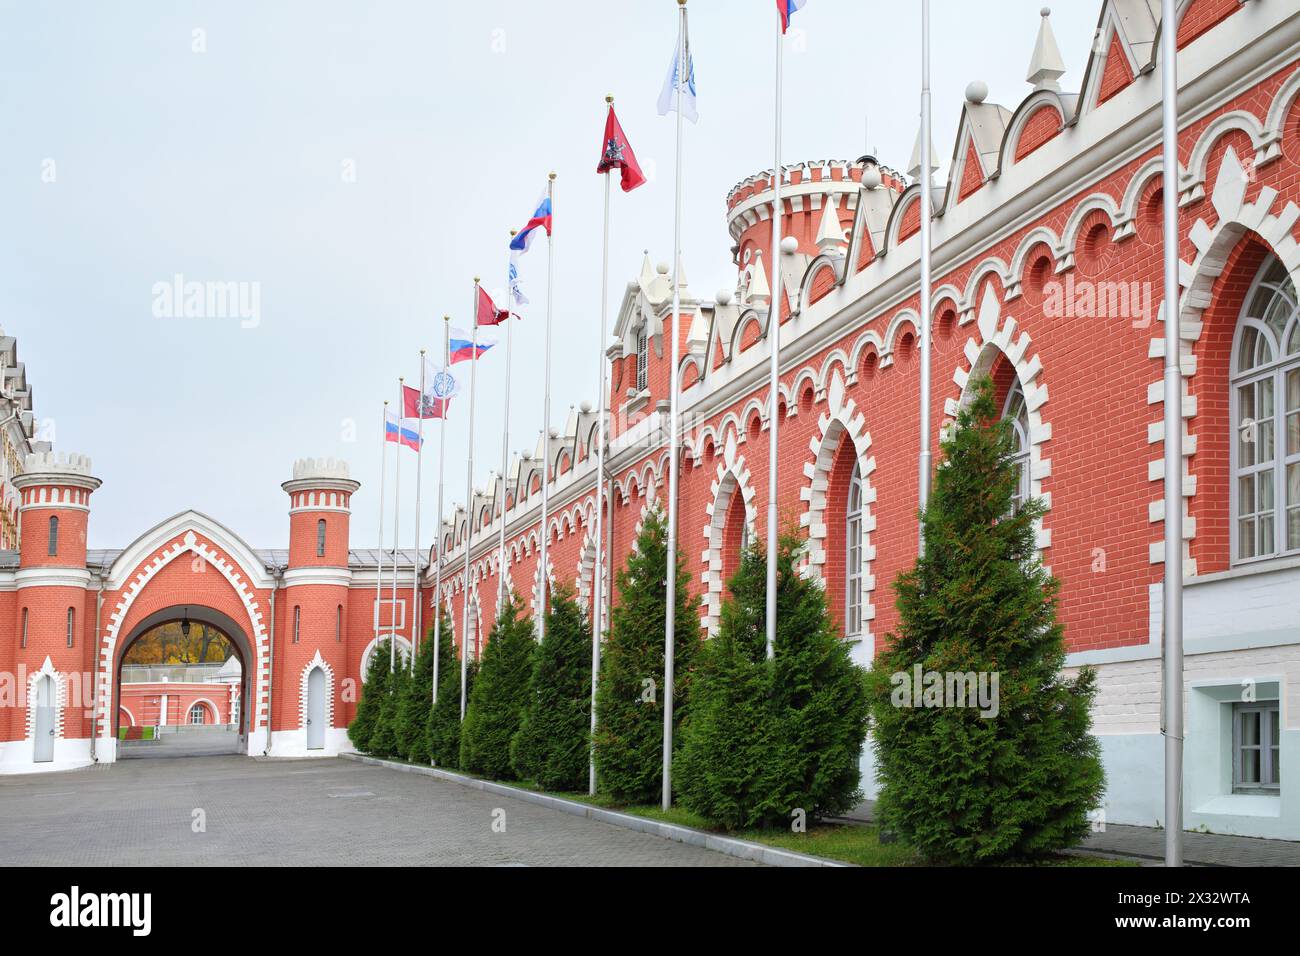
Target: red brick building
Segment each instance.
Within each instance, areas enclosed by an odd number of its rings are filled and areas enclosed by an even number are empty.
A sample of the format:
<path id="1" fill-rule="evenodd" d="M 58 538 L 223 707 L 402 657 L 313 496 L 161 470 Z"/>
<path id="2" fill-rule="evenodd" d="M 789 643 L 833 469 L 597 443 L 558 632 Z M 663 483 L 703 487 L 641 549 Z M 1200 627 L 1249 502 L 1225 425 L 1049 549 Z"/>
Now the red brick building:
<path id="1" fill-rule="evenodd" d="M 1154 0 L 1104 0 L 1091 59 L 1073 94 L 1060 91 L 1063 68 L 1045 17 L 1021 102 L 1000 107 L 972 83 L 954 138 L 949 182 L 935 191 L 932 420 L 951 421 L 976 374 L 990 374 L 1020 439 L 1021 492 L 1048 505 L 1038 536 L 1043 561 L 1059 579 L 1070 666 L 1096 665 L 1100 689 L 1094 720 L 1108 770 L 1107 820 L 1154 825 L 1161 819 L 1160 681 L 1163 485 L 1159 4 Z M 809 536 L 805 571 L 825 583 L 833 611 L 863 664 L 896 623 L 890 584 L 917 554 L 919 155 L 905 177 L 874 160 L 802 163 L 782 169 L 784 229 L 797 251 L 773 254 L 771 170 L 743 179 L 725 199 L 737 281 L 715 296 L 682 289 L 682 367 L 671 370 L 669 269 L 647 262 L 624 290 L 610 350 L 610 510 L 603 549 L 620 566 L 645 512 L 666 493 L 666 407 L 673 374 L 682 386 L 681 541 L 701 604 L 701 637 L 715 629 L 725 580 L 746 537 L 765 533 L 768 332 L 779 330 L 781 353 L 779 510 Z M 1300 784 L 1281 765 L 1300 766 L 1300 469 L 1300 9 L 1291 0 L 1187 0 L 1179 6 L 1180 228 L 1186 586 L 1187 826 L 1300 839 Z M 0 620 L 13 637 L 0 640 L 0 670 L 24 675 L 20 689 L 53 702 L 54 765 L 112 758 L 116 669 L 126 642 L 185 603 L 234 640 L 245 663 L 242 726 L 250 753 L 333 753 L 343 742 L 365 656 L 389 624 L 410 644 L 412 588 L 377 602 L 377 555 L 348 549 L 348 507 L 355 485 L 335 463 L 300 462 L 290 483 L 290 550 L 256 552 L 211 518 L 188 512 L 158 526 L 122 552 L 85 553 L 84 532 L 93 479 L 85 462 L 36 456 L 15 481 L 22 493 L 22 556 L 0 574 Z M 548 535 L 547 581 L 574 583 L 588 602 L 594 561 L 594 415 L 586 405 L 441 526 L 442 604 L 451 614 L 453 638 L 478 652 L 496 612 L 500 575 L 536 610 L 540 602 L 539 536 Z M 0 711 L 0 767 L 31 769 L 38 705 Z M 423 621 L 431 623 L 434 574 L 422 561 Z M 551 482 L 549 521 L 539 526 L 542 475 Z M 70 697 L 75 674 L 86 672 L 95 692 Z M 773 309 L 771 269 L 779 257 L 783 296 Z M 506 565 L 498 566 L 499 521 L 507 522 Z M 52 518 L 59 520 L 59 553 L 48 548 Z"/>

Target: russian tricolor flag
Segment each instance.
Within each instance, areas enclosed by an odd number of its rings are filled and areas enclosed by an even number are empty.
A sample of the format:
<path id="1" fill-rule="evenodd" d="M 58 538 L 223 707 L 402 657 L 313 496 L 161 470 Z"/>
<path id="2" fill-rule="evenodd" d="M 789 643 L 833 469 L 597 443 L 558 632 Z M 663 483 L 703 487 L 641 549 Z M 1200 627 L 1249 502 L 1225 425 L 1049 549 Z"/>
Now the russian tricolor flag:
<path id="1" fill-rule="evenodd" d="M 527 251 L 531 244 L 532 238 L 539 228 L 544 229 L 547 235 L 551 235 L 552 227 L 552 206 L 549 194 L 544 192 L 532 216 L 526 225 L 510 242 L 510 249 L 520 251 Z"/>
<path id="2" fill-rule="evenodd" d="M 470 361 L 480 356 L 497 343 L 493 341 L 478 341 L 476 345 L 470 334 L 460 329 L 451 329 L 449 336 L 449 364 L 453 364 L 463 361 Z"/>
<path id="3" fill-rule="evenodd" d="M 421 440 L 417 430 L 406 425 L 404 421 L 398 418 L 393 411 L 385 410 L 385 441 L 402 445 L 417 451 L 420 450 Z"/>
<path id="4" fill-rule="evenodd" d="M 777 7 L 781 20 L 782 33 L 787 32 L 790 20 L 794 13 L 803 8 L 806 4 L 806 0 L 776 0 Z"/>

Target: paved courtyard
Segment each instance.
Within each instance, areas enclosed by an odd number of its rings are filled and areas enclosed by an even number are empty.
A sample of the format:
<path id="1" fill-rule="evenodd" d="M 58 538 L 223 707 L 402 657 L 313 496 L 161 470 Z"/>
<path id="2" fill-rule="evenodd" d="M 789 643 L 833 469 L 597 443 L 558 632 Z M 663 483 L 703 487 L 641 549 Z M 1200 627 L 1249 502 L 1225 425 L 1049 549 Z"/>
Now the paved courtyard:
<path id="1" fill-rule="evenodd" d="M 198 756 L 156 759 L 133 759 L 72 772 L 0 777 L 0 859 L 7 865 L 229 865 L 233 866 L 390 865 L 728 866 L 751 865 L 712 851 L 684 845 L 434 779 L 338 759 L 271 760 L 234 756 Z M 504 811 L 505 832 L 493 832 L 498 813 Z M 194 832 L 196 818 L 204 818 L 205 832 Z"/>

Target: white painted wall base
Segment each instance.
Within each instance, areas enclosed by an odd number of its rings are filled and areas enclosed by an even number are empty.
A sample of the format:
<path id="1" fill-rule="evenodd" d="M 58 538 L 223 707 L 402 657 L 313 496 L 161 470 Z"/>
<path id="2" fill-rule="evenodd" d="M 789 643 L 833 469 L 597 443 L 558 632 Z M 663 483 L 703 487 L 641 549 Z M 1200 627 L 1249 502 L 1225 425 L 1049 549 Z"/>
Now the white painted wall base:
<path id="1" fill-rule="evenodd" d="M 91 765 L 89 738 L 57 738 L 54 743 L 53 760 L 39 763 L 33 761 L 34 751 L 34 742 L 30 739 L 0 743 L 0 774 L 20 774 L 52 772 L 82 768 Z"/>
<path id="2" fill-rule="evenodd" d="M 277 731 L 272 734 L 272 744 L 269 756 L 286 758 L 293 757 L 336 757 L 341 751 L 353 749 L 347 735 L 346 728 L 331 727 L 326 730 L 324 737 L 324 748 L 308 750 L 306 746 L 306 730 Z"/>

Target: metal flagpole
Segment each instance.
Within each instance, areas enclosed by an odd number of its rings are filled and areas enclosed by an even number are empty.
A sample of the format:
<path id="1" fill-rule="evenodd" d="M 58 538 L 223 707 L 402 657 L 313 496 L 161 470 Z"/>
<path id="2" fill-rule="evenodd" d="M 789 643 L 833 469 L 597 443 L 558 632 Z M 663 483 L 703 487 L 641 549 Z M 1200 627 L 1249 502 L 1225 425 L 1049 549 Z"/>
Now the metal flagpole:
<path id="1" fill-rule="evenodd" d="M 464 721 L 466 706 L 467 663 L 469 650 L 469 630 L 471 547 L 474 517 L 472 477 L 473 472 L 475 392 L 477 360 L 477 347 L 478 334 L 477 313 L 479 277 L 475 277 L 471 312 L 472 322 L 471 376 L 467 467 L 466 474 L 466 503 L 467 529 L 464 543 L 465 551 L 463 598 L 463 623 L 461 649 L 460 717 Z"/>
<path id="2" fill-rule="evenodd" d="M 1163 689 L 1165 749 L 1165 863 L 1171 867 L 1183 866 L 1182 768 L 1183 764 L 1183 514 L 1182 405 L 1178 244 L 1176 12 L 1174 0 L 1163 0 L 1161 26 L 1163 207 L 1164 403 L 1164 468 Z"/>
<path id="3" fill-rule="evenodd" d="M 671 771 L 673 738 L 675 619 L 677 571 L 677 517 L 679 424 L 678 369 L 680 362 L 680 337 L 679 333 L 682 177 L 683 86 L 689 82 L 690 70 L 686 49 L 687 0 L 679 0 L 678 58 L 675 78 L 676 126 L 675 204 L 671 331 L 669 466 L 665 632 L 665 648 L 662 807 L 665 811 L 671 807 Z"/>
<path id="4" fill-rule="evenodd" d="M 425 349 L 420 349 L 420 384 L 417 408 L 419 444 L 417 451 L 417 466 L 415 512 L 415 555 L 413 575 L 413 614 L 412 651 L 410 665 L 413 674 L 415 669 L 415 660 L 422 637 L 422 617 L 420 577 L 420 531 L 421 509 L 424 402 L 426 386 L 425 361 Z"/>
<path id="5" fill-rule="evenodd" d="M 433 683 L 432 700 L 436 704 L 440 678 L 439 669 L 440 651 L 441 593 L 441 584 L 443 560 L 443 542 L 442 527 L 444 500 L 445 444 L 446 415 L 447 411 L 446 401 L 442 400 L 439 434 L 439 473 L 438 484 L 435 556 L 435 574 L 434 625 L 433 637 L 434 643 Z M 443 368 L 446 369 L 449 363 L 449 316 L 444 316 L 444 337 Z"/>
<path id="6" fill-rule="evenodd" d="M 932 305 L 931 300 L 932 197 L 931 164 L 930 23 L 930 0 L 922 0 L 922 80 L 920 157 L 921 189 L 920 237 L 921 241 L 920 280 L 920 447 L 918 463 L 918 506 L 923 512 L 928 503 L 931 471 L 930 437 L 931 337 Z M 923 521 L 918 524 L 918 551 L 922 556 L 925 552 L 925 534 Z"/>
<path id="7" fill-rule="evenodd" d="M 402 426 L 403 419 L 399 410 L 397 427 L 398 427 L 395 474 L 394 521 L 392 599 L 392 611 L 390 617 L 390 672 L 395 669 L 395 660 L 397 633 L 397 620 L 398 554 L 400 499 L 400 474 Z M 401 410 L 403 400 L 402 389 L 404 379 L 399 377 L 398 406 Z"/>
<path id="8" fill-rule="evenodd" d="M 383 419 L 381 427 L 381 469 L 379 507 L 379 534 L 374 625 L 376 648 L 380 632 L 380 616 L 382 605 L 382 580 L 384 548 L 384 502 L 386 481 L 387 437 L 387 415 L 388 401 L 383 402 Z"/>
<path id="9" fill-rule="evenodd" d="M 498 561 L 498 574 L 499 580 L 497 610 L 497 619 L 502 615 L 506 600 L 506 500 L 509 448 L 510 385 L 511 373 L 512 343 L 512 323 L 509 314 L 506 321 L 506 342 L 504 408 L 504 419 L 502 439 L 501 493 L 501 519 Z M 510 276 L 508 267 L 506 291 L 508 314 L 512 296 L 510 289 Z M 510 230 L 511 239 L 516 235 L 516 230 Z"/>
<path id="10" fill-rule="evenodd" d="M 605 171 L 602 272 L 600 311 L 601 315 L 598 362 L 598 408 L 595 445 L 596 459 L 594 548 L 595 552 L 592 588 L 592 667 L 590 717 L 591 742 L 589 748 L 589 794 L 594 795 L 596 790 L 595 736 L 597 728 L 596 703 L 600 662 L 603 606 L 603 579 L 602 540 L 606 400 L 605 351 L 607 338 L 610 213 L 610 190 L 611 168 Z M 611 109 L 614 97 L 606 96 L 606 103 Z"/>
<path id="11" fill-rule="evenodd" d="M 541 508 L 541 540 L 538 571 L 540 597 L 538 639 L 539 643 L 544 641 L 548 592 L 547 561 L 549 536 L 547 526 L 549 509 L 550 431 L 551 344 L 552 336 L 554 266 L 552 224 L 552 230 L 548 230 L 548 279 L 545 339 L 543 421 L 543 454 Z M 552 217 L 554 213 L 553 197 L 556 174 L 552 171 L 548 177 L 547 194 Z"/>
<path id="12" fill-rule="evenodd" d="M 778 28 L 776 36 L 775 131 L 775 159 L 773 180 L 774 192 L 772 225 L 772 281 L 767 333 L 770 345 L 769 384 L 769 437 L 766 588 L 766 655 L 769 660 L 774 658 L 776 632 L 778 520 L 779 362 L 782 284 L 781 256 L 783 210 L 782 205 L 781 126 L 784 32 Z"/>

